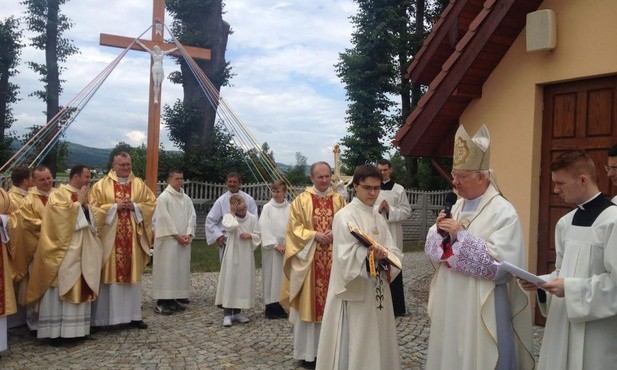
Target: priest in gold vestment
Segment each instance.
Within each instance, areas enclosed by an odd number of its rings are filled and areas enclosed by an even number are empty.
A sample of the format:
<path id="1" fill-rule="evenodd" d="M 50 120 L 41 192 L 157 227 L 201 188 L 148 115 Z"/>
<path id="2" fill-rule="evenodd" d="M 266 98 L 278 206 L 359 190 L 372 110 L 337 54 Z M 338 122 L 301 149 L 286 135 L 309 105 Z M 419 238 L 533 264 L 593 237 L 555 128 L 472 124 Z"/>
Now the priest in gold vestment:
<path id="1" fill-rule="evenodd" d="M 149 262 L 151 245 L 153 241 L 152 218 L 155 209 L 156 199 L 154 194 L 143 181 L 132 173 L 132 164 L 130 155 L 124 151 L 114 155 L 113 167 L 109 174 L 94 184 L 90 193 L 90 203 L 94 211 L 104 252 L 100 294 L 92 309 L 92 326 L 106 326 L 127 323 L 139 329 L 146 329 L 147 325 L 142 321 L 141 302 L 141 277 L 145 265 Z"/>
<path id="2" fill-rule="evenodd" d="M 4 351 L 8 348 L 7 337 L 7 315 L 13 314 L 17 311 L 13 286 L 12 273 L 8 257 L 6 245 L 9 240 L 8 227 L 9 221 L 7 215 L 12 212 L 14 207 L 12 205 L 9 196 L 4 189 L 0 188 L 0 351 Z"/>
<path id="3" fill-rule="evenodd" d="M 50 196 L 44 211 L 39 242 L 33 258 L 26 294 L 26 304 L 35 304 L 38 309 L 38 338 L 72 338 L 90 335 L 90 324 L 91 302 L 98 297 L 102 259 L 102 247 L 98 238 L 94 217 L 88 206 L 88 186 L 91 176 L 91 170 L 83 165 L 76 165 L 71 169 L 69 183 L 61 186 Z"/>
<path id="4" fill-rule="evenodd" d="M 308 188 L 291 203 L 285 244 L 284 271 L 284 279 L 281 291 L 281 304 L 290 309 L 290 320 L 294 325 L 294 347 L 293 358 L 301 361 L 303 367 L 313 367 L 316 357 L 321 325 L 329 283 L 332 258 L 332 223 L 335 213 L 346 205 L 344 198 L 330 188 L 331 168 L 326 162 L 317 162 L 311 166 L 310 176 L 313 186 Z"/>

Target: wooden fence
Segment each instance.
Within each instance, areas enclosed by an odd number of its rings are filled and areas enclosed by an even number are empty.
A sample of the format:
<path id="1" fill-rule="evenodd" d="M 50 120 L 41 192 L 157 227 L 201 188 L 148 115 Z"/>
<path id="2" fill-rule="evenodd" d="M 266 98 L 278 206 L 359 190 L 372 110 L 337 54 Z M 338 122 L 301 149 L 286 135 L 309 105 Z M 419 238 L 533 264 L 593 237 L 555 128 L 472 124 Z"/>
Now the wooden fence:
<path id="1" fill-rule="evenodd" d="M 407 196 L 411 205 L 412 213 L 411 218 L 403 222 L 404 240 L 424 240 L 428 230 L 433 223 L 439 210 L 443 208 L 445 197 L 448 191 L 427 191 L 407 190 Z M 226 186 L 222 184 L 192 181 L 186 181 L 184 187 L 185 192 L 193 201 L 197 214 L 197 225 L 196 238 L 205 239 L 205 218 L 215 200 L 227 190 Z M 259 183 L 257 184 L 246 184 L 242 186 L 242 190 L 251 195 L 255 200 L 260 210 L 271 198 L 269 184 Z M 0 176 L 0 185 L 6 189 L 8 185 L 8 178 Z M 306 187 L 301 186 L 292 188 L 295 194 L 301 193 Z M 158 193 L 164 190 L 167 185 L 163 182 L 158 182 Z M 56 187 L 63 181 L 55 181 Z M 354 195 L 349 191 L 350 199 Z"/>

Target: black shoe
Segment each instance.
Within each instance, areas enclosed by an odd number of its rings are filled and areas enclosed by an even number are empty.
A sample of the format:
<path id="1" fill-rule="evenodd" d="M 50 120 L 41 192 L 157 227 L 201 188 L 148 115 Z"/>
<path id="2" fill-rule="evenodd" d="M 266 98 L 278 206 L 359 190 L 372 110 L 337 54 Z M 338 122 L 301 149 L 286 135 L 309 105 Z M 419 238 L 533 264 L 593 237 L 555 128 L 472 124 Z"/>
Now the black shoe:
<path id="1" fill-rule="evenodd" d="M 305 369 L 315 369 L 316 363 L 316 361 L 307 361 L 303 360 L 301 363 L 301 367 Z"/>
<path id="2" fill-rule="evenodd" d="M 404 317 L 409 316 L 409 313 L 407 312 L 404 312 L 400 313 L 394 313 L 394 316 L 397 317 Z"/>
<path id="3" fill-rule="evenodd" d="M 288 317 L 288 314 L 280 304 L 277 304 L 275 311 L 276 314 L 278 318 L 285 319 L 289 318 Z"/>
<path id="4" fill-rule="evenodd" d="M 181 312 L 186 310 L 186 307 L 180 304 L 174 300 L 171 300 L 168 307 L 174 312 Z"/>
<path id="5" fill-rule="evenodd" d="M 155 312 L 159 314 L 166 315 L 171 315 L 174 311 L 172 308 L 165 304 L 157 304 L 155 308 Z"/>
<path id="6" fill-rule="evenodd" d="M 189 299 L 185 298 L 180 298 L 182 299 L 176 299 L 176 302 L 182 305 L 188 305 L 190 303 Z"/>
<path id="7" fill-rule="evenodd" d="M 142 320 L 135 320 L 130 322 L 130 326 L 135 328 L 142 329 L 147 329 L 148 327 L 148 325 Z"/>
<path id="8" fill-rule="evenodd" d="M 265 314 L 266 318 L 271 319 L 277 319 L 279 318 L 277 314 L 272 310 L 265 309 Z"/>

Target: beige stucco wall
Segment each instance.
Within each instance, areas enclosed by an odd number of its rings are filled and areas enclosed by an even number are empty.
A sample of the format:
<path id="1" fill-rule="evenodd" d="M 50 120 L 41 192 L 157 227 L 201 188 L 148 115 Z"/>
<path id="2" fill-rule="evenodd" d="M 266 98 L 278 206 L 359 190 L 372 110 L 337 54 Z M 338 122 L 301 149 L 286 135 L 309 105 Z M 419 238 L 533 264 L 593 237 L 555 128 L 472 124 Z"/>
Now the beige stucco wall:
<path id="1" fill-rule="evenodd" d="M 539 9 L 552 9 L 556 12 L 557 34 L 557 47 L 550 53 L 526 53 L 525 30 L 521 33 L 511 48 L 483 86 L 482 98 L 476 100 L 470 104 L 461 117 L 460 121 L 472 135 L 482 123 L 486 124 L 491 134 L 491 167 L 497 171 L 499 185 L 504 194 L 516 207 L 522 220 L 527 242 L 530 269 L 535 271 L 537 258 L 537 236 L 538 220 L 543 89 L 542 85 L 617 73 L 617 0 L 546 0 Z"/>

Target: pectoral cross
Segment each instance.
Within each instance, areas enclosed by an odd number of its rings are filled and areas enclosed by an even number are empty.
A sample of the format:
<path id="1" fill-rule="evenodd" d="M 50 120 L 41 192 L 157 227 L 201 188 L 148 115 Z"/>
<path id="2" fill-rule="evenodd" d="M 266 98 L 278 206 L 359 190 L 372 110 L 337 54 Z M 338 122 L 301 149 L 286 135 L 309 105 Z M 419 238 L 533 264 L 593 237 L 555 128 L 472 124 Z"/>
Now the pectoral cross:
<path id="1" fill-rule="evenodd" d="M 147 136 L 146 157 L 146 184 L 153 192 L 157 193 L 158 161 L 159 155 L 160 133 L 160 105 L 156 100 L 160 100 L 160 91 L 156 95 L 155 82 L 152 73 L 150 73 L 150 83 Z M 138 40 L 149 49 L 153 50 L 155 46 L 167 51 L 177 46 L 164 42 L 164 30 L 165 0 L 153 0 L 153 15 L 152 19 L 153 23 L 151 40 Z M 126 48 L 133 43 L 134 38 L 120 36 L 100 33 L 100 45 L 122 48 Z M 211 50 L 194 47 L 184 46 L 184 48 L 192 58 L 196 59 L 207 60 L 211 60 Z M 131 48 L 132 50 L 147 51 L 135 42 Z M 169 53 L 172 55 L 181 56 L 180 50 Z M 151 71 L 155 61 L 151 58 Z"/>

